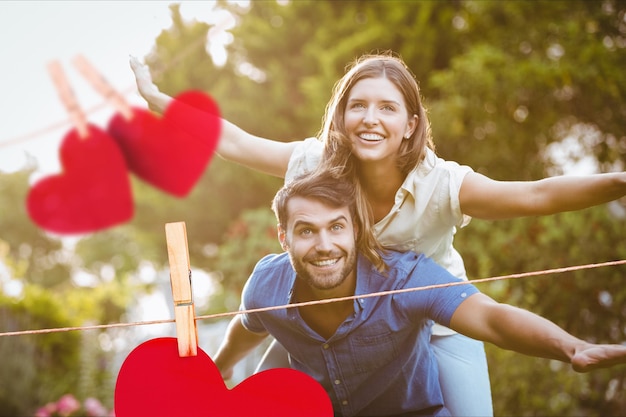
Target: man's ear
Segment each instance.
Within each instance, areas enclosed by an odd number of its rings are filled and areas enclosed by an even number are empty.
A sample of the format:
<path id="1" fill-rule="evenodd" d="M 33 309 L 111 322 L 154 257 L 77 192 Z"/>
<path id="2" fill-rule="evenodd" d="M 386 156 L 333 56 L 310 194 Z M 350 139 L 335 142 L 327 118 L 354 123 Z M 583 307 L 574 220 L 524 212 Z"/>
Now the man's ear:
<path id="1" fill-rule="evenodd" d="M 286 251 L 288 250 L 288 246 L 286 242 L 286 233 L 284 229 L 282 228 L 280 224 L 277 226 L 278 238 L 278 239 L 283 250 Z"/>

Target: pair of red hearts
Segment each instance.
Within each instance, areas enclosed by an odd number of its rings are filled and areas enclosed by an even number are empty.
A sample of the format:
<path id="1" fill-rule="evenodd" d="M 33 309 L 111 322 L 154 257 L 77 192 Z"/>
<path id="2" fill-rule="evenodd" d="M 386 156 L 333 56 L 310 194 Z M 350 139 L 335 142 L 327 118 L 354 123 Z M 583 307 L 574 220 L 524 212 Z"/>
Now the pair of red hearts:
<path id="1" fill-rule="evenodd" d="M 129 170 L 148 183 L 166 192 L 179 197 L 186 196 L 204 172 L 218 143 L 221 129 L 221 122 L 218 106 L 210 97 L 201 92 L 189 91 L 177 96 L 160 119 L 145 109 L 132 108 L 133 117 L 128 121 L 117 113 L 111 120 L 106 131 L 92 125 L 88 126 L 89 135 L 82 139 L 76 130 L 71 130 L 63 139 L 60 149 L 61 174 L 45 177 L 32 186 L 27 197 L 27 210 L 32 220 L 43 229 L 57 234 L 78 234 L 98 231 L 130 220 L 134 212 Z"/>
<path id="2" fill-rule="evenodd" d="M 125 360 L 118 375 L 115 390 L 115 416 L 121 417 L 185 416 L 228 417 L 333 417 L 332 404 L 326 392 L 320 384 L 305 373 L 286 368 L 270 369 L 251 376 L 230 390 L 226 387 L 218 369 L 209 356 L 199 348 L 197 356 L 179 358 L 176 338 L 156 338 L 143 343 L 133 350 Z"/>

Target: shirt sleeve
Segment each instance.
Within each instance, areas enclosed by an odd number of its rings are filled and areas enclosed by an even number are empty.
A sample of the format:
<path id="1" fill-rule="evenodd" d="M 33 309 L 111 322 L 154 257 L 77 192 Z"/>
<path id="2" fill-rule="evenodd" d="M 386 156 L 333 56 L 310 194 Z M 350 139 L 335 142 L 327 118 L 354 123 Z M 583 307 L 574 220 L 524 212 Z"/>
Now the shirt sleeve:
<path id="1" fill-rule="evenodd" d="M 439 191 L 448 195 L 441 195 L 441 201 L 449 201 L 449 208 L 451 212 L 447 214 L 458 220 L 454 226 L 461 228 L 469 224 L 471 217 L 462 213 L 460 205 L 460 190 L 464 179 L 467 174 L 474 171 L 471 167 L 465 165 L 461 165 L 453 161 L 447 161 L 437 157 L 437 163 L 441 168 L 446 170 L 448 174 L 448 187 L 441 187 Z"/>
<path id="2" fill-rule="evenodd" d="M 253 273 L 246 283 L 242 292 L 242 298 L 240 306 L 240 311 L 251 310 L 257 308 L 254 298 L 255 291 L 254 290 L 254 283 L 255 277 Z M 241 316 L 242 325 L 248 330 L 255 333 L 265 332 L 266 330 L 258 314 L 252 313 L 243 313 Z"/>
<path id="3" fill-rule="evenodd" d="M 241 297 L 240 311 L 252 310 L 274 305 L 275 301 L 272 296 L 275 292 L 274 285 L 268 285 L 267 281 L 269 276 L 279 287 L 280 274 L 276 266 L 282 264 L 279 259 L 286 257 L 275 254 L 269 254 L 264 257 L 258 262 L 244 286 Z M 244 327 L 248 330 L 255 333 L 268 332 L 264 319 L 264 313 L 259 312 L 241 313 L 241 321 Z"/>
<path id="4" fill-rule="evenodd" d="M 299 175 L 313 170 L 319 163 L 322 157 L 323 145 L 321 141 L 314 137 L 306 139 L 296 146 L 289 161 L 287 171 L 285 177 L 285 182 L 289 182 Z"/>
<path id="5" fill-rule="evenodd" d="M 439 286 L 435 288 L 427 288 L 404 294 L 397 299 L 410 315 L 418 320 L 425 317 L 445 326 L 449 326 L 452 316 L 460 304 L 470 296 L 480 291 L 467 281 L 458 278 L 436 263 L 432 259 L 420 254 L 414 268 L 409 272 L 405 288 L 418 288 Z"/>

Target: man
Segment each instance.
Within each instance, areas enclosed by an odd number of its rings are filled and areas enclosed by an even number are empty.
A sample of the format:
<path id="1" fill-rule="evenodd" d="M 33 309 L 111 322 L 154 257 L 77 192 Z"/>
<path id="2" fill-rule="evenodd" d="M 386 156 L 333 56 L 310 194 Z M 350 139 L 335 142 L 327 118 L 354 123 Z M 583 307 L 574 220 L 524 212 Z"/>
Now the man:
<path id="1" fill-rule="evenodd" d="M 337 416 L 381 416 L 448 415 L 440 390 L 436 360 L 429 347 L 430 327 L 433 320 L 472 338 L 483 340 L 520 353 L 568 362 L 579 372 L 626 363 L 626 346 L 591 344 L 576 338 L 549 321 L 527 311 L 496 302 L 467 283 L 433 289 L 315 304 L 236 316 L 231 322 L 224 340 L 213 360 L 225 376 L 231 375 L 234 365 L 271 333 L 289 352 L 291 366 L 312 376 L 327 390 Z M 336 298 L 461 281 L 427 258 L 412 252 L 383 251 L 386 269 L 382 271 L 374 267 L 375 261 L 365 247 L 370 240 L 367 232 L 359 227 L 353 185 L 325 173 L 317 173 L 296 179 L 279 190 L 273 202 L 273 209 L 277 217 L 279 240 L 286 253 L 267 256 L 257 264 L 242 293 L 242 310 Z"/>

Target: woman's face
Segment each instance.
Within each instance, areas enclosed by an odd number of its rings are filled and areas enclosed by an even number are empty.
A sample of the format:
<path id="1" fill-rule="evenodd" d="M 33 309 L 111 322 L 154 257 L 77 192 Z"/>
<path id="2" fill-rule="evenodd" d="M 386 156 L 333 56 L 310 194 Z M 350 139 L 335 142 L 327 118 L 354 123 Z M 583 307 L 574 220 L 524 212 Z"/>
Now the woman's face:
<path id="1" fill-rule="evenodd" d="M 354 155 L 362 162 L 372 162 L 387 161 L 395 163 L 396 156 L 400 145 L 405 136 L 411 136 L 417 124 L 417 116 L 408 114 L 405 101 L 399 89 L 387 78 L 367 78 L 356 82 L 348 94 L 344 116 L 345 132 L 351 141 Z"/>

